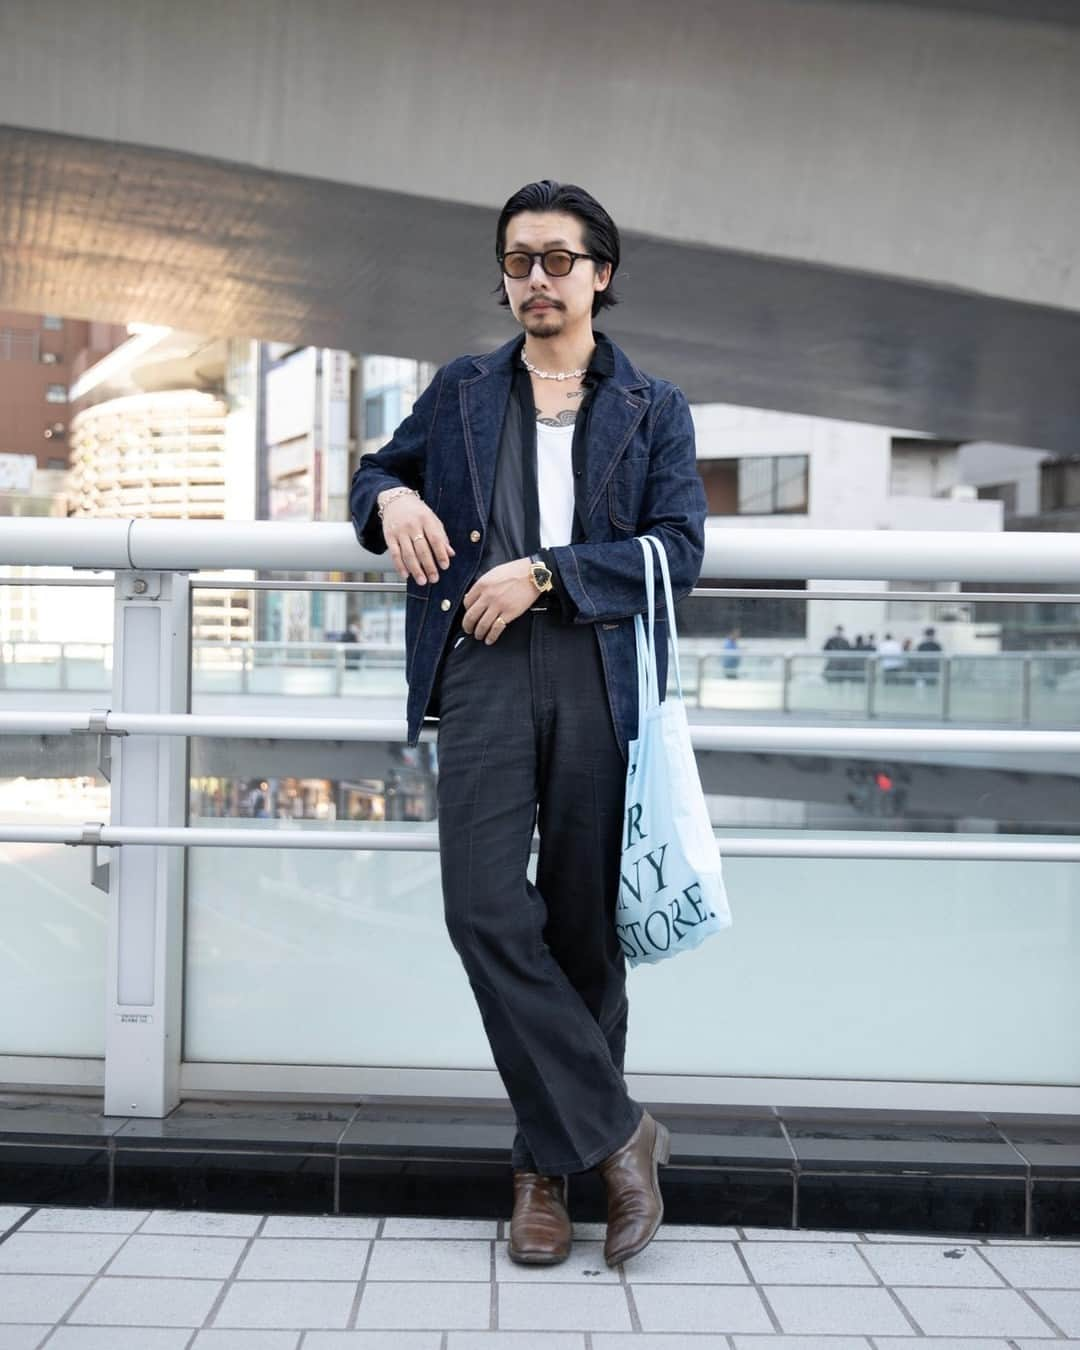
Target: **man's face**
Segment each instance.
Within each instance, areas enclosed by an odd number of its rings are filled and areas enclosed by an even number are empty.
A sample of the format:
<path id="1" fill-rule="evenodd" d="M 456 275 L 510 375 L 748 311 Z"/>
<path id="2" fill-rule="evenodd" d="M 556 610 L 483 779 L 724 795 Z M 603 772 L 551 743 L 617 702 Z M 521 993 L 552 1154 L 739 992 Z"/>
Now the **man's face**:
<path id="1" fill-rule="evenodd" d="M 519 279 L 503 275 L 503 282 L 512 312 L 529 335 L 542 338 L 554 337 L 590 319 L 594 294 L 606 288 L 610 278 L 610 264 L 596 264 L 589 259 L 577 258 L 568 276 L 554 277 L 544 272 L 539 259 L 535 259 L 529 275 Z M 576 253 L 585 253 L 584 226 L 575 216 L 558 212 L 525 212 L 510 218 L 506 230 L 503 252 L 520 251 L 539 253 L 554 249 L 564 249 Z"/>

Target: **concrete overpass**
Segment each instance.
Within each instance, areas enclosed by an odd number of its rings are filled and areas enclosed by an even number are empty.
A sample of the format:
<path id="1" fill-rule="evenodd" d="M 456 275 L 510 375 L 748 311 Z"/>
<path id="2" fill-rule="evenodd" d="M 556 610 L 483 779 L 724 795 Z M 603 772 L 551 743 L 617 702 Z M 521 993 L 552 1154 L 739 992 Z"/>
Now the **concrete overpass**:
<path id="1" fill-rule="evenodd" d="M 1080 406 L 1080 33 L 1075 6 L 1052 0 L 921 0 L 706 0 L 505 6 L 493 0 L 330 0 L 297 6 L 286 0 L 97 0 L 6 0 L 0 10 L 0 306 L 443 359 L 494 345 L 514 331 L 492 299 L 494 210 L 522 182 L 545 175 L 586 184 L 610 209 L 627 235 L 619 307 L 605 325 L 646 367 L 679 380 L 693 401 L 724 400 L 1072 451 Z"/>

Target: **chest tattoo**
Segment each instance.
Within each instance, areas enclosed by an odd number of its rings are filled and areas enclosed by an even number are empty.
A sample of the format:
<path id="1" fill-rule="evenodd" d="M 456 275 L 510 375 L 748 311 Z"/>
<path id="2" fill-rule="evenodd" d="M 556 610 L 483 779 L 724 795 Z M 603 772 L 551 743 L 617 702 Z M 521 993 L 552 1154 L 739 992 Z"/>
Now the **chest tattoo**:
<path id="1" fill-rule="evenodd" d="M 563 427 L 573 425 L 576 420 L 576 409 L 566 409 L 553 416 L 542 414 L 537 414 L 537 422 L 543 425 L 555 427 Z"/>

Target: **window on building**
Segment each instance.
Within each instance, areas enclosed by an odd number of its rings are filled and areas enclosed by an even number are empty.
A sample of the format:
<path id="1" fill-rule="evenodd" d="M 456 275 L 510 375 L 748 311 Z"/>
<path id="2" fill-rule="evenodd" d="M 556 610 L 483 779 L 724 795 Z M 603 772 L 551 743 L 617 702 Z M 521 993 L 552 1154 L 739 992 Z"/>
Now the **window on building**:
<path id="1" fill-rule="evenodd" d="M 42 319 L 42 326 L 45 330 L 52 331 L 60 331 L 63 329 L 64 321 L 62 316 L 46 314 Z"/>
<path id="2" fill-rule="evenodd" d="M 782 513 L 805 514 L 808 509 L 808 456 L 780 456 L 773 461 L 775 472 L 775 511 Z"/>
<path id="3" fill-rule="evenodd" d="M 0 328 L 0 360 L 10 360 L 19 361 L 38 360 L 38 335 L 34 330 L 24 329 Z"/>
<path id="4" fill-rule="evenodd" d="M 55 458 L 51 457 L 47 459 L 46 468 L 49 470 L 66 470 L 68 466 L 68 460 L 61 458 Z"/>
<path id="5" fill-rule="evenodd" d="M 394 430 L 400 420 L 401 388 L 391 387 L 369 396 L 364 400 L 364 438 L 386 437 Z"/>
<path id="6" fill-rule="evenodd" d="M 1012 482 L 978 486 L 977 495 L 980 500 L 994 500 L 1001 501 L 1004 505 L 1004 511 L 1007 516 L 1015 514 L 1017 509 L 1017 484 Z"/>
<path id="7" fill-rule="evenodd" d="M 384 435 L 384 402 L 382 394 L 366 398 L 364 402 L 364 439 L 370 439 Z"/>
<path id="8" fill-rule="evenodd" d="M 1047 461 L 1040 465 L 1040 507 L 1044 512 L 1080 507 L 1080 456 Z"/>
<path id="9" fill-rule="evenodd" d="M 700 459 L 698 469 L 704 483 L 709 515 L 805 514 L 808 510 L 808 457 L 804 455 L 787 456 L 760 456 L 724 459 Z"/>
<path id="10" fill-rule="evenodd" d="M 61 403 L 66 404 L 68 400 L 68 394 L 67 385 L 60 383 L 49 383 L 46 388 L 46 401 L 50 403 Z"/>

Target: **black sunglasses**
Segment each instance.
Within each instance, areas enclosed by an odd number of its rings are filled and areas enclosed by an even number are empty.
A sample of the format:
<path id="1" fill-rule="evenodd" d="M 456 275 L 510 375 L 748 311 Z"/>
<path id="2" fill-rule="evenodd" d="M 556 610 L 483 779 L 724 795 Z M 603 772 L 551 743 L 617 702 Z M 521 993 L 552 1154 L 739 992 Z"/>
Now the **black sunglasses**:
<path id="1" fill-rule="evenodd" d="M 515 279 L 524 279 L 530 275 L 535 261 L 539 259 L 543 270 L 548 276 L 563 277 L 570 273 L 576 260 L 580 258 L 597 261 L 593 255 L 558 249 L 544 252 L 509 251 L 499 256 L 499 261 L 505 275 Z"/>

